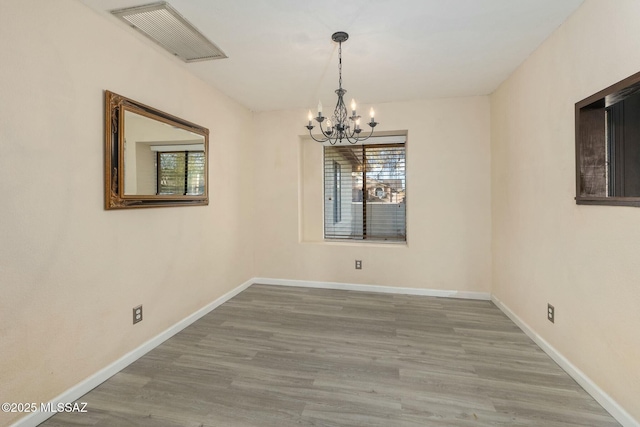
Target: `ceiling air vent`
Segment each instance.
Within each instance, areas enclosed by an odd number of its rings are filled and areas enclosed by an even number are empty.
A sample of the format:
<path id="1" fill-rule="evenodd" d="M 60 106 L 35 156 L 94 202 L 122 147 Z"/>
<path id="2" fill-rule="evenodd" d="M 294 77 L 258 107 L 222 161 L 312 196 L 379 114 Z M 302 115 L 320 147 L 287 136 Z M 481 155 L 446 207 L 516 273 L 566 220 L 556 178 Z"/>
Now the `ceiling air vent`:
<path id="1" fill-rule="evenodd" d="M 166 2 L 160 2 L 152 4 L 110 11 L 111 13 L 164 48 L 172 54 L 187 62 L 191 62 L 226 58 L 226 56 L 216 45 L 211 42 Z"/>

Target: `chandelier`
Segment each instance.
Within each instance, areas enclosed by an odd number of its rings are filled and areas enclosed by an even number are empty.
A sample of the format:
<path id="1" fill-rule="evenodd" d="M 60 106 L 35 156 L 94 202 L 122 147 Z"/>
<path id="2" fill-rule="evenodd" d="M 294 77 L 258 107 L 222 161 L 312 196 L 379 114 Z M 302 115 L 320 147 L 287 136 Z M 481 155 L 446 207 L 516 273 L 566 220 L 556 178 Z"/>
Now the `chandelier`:
<path id="1" fill-rule="evenodd" d="M 338 100 L 332 116 L 329 118 L 322 116 L 322 105 L 320 101 L 318 104 L 318 113 L 317 117 L 313 117 L 311 111 L 309 111 L 307 128 L 311 136 L 315 141 L 323 143 L 328 142 L 332 145 L 345 140 L 352 144 L 368 139 L 372 134 L 375 126 L 378 124 L 374 119 L 374 111 L 371 107 L 369 125 L 371 129 L 367 136 L 361 136 L 360 119 L 356 112 L 356 104 L 353 98 L 351 102 L 351 115 L 349 115 L 343 99 L 344 95 L 347 91 L 342 88 L 342 43 L 348 39 L 348 34 L 345 32 L 337 32 L 332 35 L 332 41 L 339 43 L 339 87 L 335 92 L 338 96 Z M 313 135 L 312 131 L 314 128 L 313 119 L 318 123 L 321 134 L 317 137 Z M 326 118 L 326 123 L 323 129 L 323 123 Z"/>

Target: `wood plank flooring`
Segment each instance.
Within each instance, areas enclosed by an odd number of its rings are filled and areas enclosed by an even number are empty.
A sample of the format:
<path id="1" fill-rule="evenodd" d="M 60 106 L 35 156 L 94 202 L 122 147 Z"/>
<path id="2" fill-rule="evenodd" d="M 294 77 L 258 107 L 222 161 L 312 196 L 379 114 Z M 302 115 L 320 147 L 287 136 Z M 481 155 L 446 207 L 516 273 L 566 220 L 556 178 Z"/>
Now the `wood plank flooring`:
<path id="1" fill-rule="evenodd" d="M 253 285 L 78 400 L 88 403 L 88 413 L 59 413 L 41 425 L 49 427 L 70 426 L 239 427 L 262 426 L 372 426 L 429 427 L 542 426 L 546 427 L 619 426 L 617 422 L 491 302 L 318 289 Z"/>

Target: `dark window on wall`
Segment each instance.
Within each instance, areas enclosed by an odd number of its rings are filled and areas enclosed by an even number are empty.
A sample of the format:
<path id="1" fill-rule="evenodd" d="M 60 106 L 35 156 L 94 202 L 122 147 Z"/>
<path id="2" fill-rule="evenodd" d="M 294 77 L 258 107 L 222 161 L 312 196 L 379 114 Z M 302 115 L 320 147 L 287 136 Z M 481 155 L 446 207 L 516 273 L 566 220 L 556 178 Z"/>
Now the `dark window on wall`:
<path id="1" fill-rule="evenodd" d="M 157 195 L 173 195 L 177 194 L 188 195 L 196 195 L 203 194 L 204 190 L 205 166 L 204 152 L 200 151 L 186 151 L 182 152 L 157 152 Z"/>
<path id="2" fill-rule="evenodd" d="M 640 93 L 636 93 L 606 109 L 608 153 L 609 160 L 608 187 L 608 196 L 617 197 L 640 197 Z"/>
<path id="3" fill-rule="evenodd" d="M 404 137 L 379 137 L 366 140 L 373 143 L 358 145 L 337 145 L 324 147 L 324 238 L 329 239 L 384 241 L 406 241 L 406 161 Z"/>
<path id="4" fill-rule="evenodd" d="M 640 72 L 576 104 L 575 110 L 576 118 L 576 203 L 581 204 L 591 204 L 640 206 Z"/>

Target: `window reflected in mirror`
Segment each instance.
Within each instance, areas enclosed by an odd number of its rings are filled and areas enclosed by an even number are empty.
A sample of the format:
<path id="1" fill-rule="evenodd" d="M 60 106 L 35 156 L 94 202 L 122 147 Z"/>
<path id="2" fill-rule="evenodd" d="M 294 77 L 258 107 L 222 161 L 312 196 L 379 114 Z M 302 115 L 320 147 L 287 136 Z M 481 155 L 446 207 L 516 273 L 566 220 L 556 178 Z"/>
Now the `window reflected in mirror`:
<path id="1" fill-rule="evenodd" d="M 205 178 L 204 137 L 195 133 L 160 122 L 130 111 L 125 110 L 125 122 L 126 124 L 124 142 L 125 170 L 125 180 L 124 185 L 125 195 L 203 195 Z"/>
<path id="2" fill-rule="evenodd" d="M 185 151 L 183 152 L 157 152 L 156 158 L 158 194 L 164 195 L 171 194 L 200 195 L 204 193 L 204 151 Z"/>

